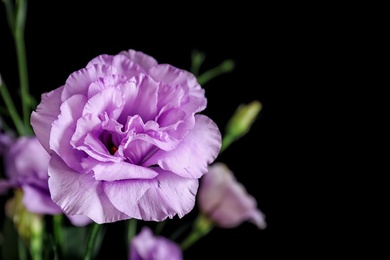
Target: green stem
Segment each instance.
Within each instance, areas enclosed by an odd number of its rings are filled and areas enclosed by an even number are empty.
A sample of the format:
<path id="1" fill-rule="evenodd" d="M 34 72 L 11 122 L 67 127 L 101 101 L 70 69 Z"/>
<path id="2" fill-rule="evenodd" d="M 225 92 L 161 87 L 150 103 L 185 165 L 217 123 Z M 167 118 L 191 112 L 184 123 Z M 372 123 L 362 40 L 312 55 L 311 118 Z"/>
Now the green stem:
<path id="1" fill-rule="evenodd" d="M 222 140 L 222 144 L 219 154 L 221 154 L 229 145 L 235 141 L 235 138 L 234 137 L 230 135 L 225 135 L 227 136 L 224 136 Z"/>
<path id="2" fill-rule="evenodd" d="M 231 60 L 227 60 L 223 62 L 220 65 L 209 70 L 200 75 L 197 79 L 199 84 L 202 85 L 209 81 L 210 80 L 222 74 L 227 73 L 233 70 L 235 65 L 233 61 Z"/>
<path id="3" fill-rule="evenodd" d="M 20 117 L 9 93 L 4 81 L 0 78 L 1 83 L 0 84 L 0 93 L 6 105 L 8 111 L 19 135 L 23 135 L 24 131 L 25 132 L 24 128 L 23 123 Z"/>
<path id="4" fill-rule="evenodd" d="M 127 244 L 129 244 L 132 239 L 136 234 L 137 224 L 137 220 L 133 218 L 133 219 L 128 220 L 127 233 Z"/>
<path id="5" fill-rule="evenodd" d="M 137 226 L 137 220 L 133 218 L 131 219 L 129 219 L 127 223 L 126 241 L 125 247 L 126 247 L 128 251 L 127 252 L 129 256 L 130 250 L 130 246 L 129 246 L 131 241 L 136 234 Z"/>
<path id="6" fill-rule="evenodd" d="M 212 222 L 206 217 L 202 214 L 200 214 L 195 221 L 194 226 L 192 230 L 188 235 L 182 242 L 180 246 L 183 251 L 190 247 L 192 245 L 198 240 L 209 233 L 212 229 L 214 226 Z"/>
<path id="7" fill-rule="evenodd" d="M 18 259 L 22 260 L 26 260 L 27 258 L 26 248 L 25 243 L 22 237 L 18 236 L 18 257 L 19 257 Z"/>
<path id="8" fill-rule="evenodd" d="M 174 241 L 178 239 L 179 236 L 183 233 L 184 233 L 184 231 L 190 227 L 190 223 L 188 222 L 183 224 L 179 227 L 179 228 L 175 230 L 173 234 L 170 236 L 170 240 Z"/>
<path id="9" fill-rule="evenodd" d="M 22 108 L 23 122 L 25 126 L 26 134 L 32 134 L 28 131 L 30 123 L 30 102 L 29 89 L 28 76 L 26 54 L 24 32 L 26 16 L 27 6 L 27 1 L 23 0 L 17 1 L 16 26 L 14 32 L 14 37 L 16 49 L 18 64 L 20 82 L 21 98 Z"/>
<path id="10" fill-rule="evenodd" d="M 42 260 L 43 244 L 43 239 L 45 227 L 43 216 L 30 213 L 29 217 L 30 223 L 30 228 L 31 232 L 30 239 L 30 252 L 33 260 Z"/>
<path id="11" fill-rule="evenodd" d="M 22 121 L 23 127 L 20 127 L 20 122 L 16 122 L 14 116 L 13 119 L 19 135 L 29 135 L 33 133 L 32 129 L 30 125 L 30 107 L 31 100 L 29 92 L 28 75 L 26 56 L 25 42 L 24 35 L 26 18 L 27 6 L 27 0 L 16 0 L 16 11 L 11 1 L 7 0 L 3 0 L 6 8 L 6 13 L 9 26 L 13 37 L 17 55 L 20 89 L 22 112 Z M 8 96 L 7 100 L 11 100 Z"/>
<path id="12" fill-rule="evenodd" d="M 29 97 L 29 91 L 28 78 L 26 58 L 25 48 L 24 41 L 24 37 L 21 33 L 17 32 L 16 35 L 16 46 L 18 59 L 18 63 L 20 79 L 21 96 L 22 102 L 22 112 L 24 125 L 27 126 L 31 123 L 29 121 L 30 117 L 29 102 L 30 102 Z"/>
<path id="13" fill-rule="evenodd" d="M 3 0 L 6 10 L 7 21 L 13 35 L 15 28 L 15 20 L 14 11 L 14 7 L 11 1 L 9 0 Z"/>
<path id="14" fill-rule="evenodd" d="M 198 76 L 200 67 L 202 64 L 205 58 L 205 54 L 196 50 L 193 50 L 191 54 L 191 67 L 190 71 L 196 76 Z"/>
<path id="15" fill-rule="evenodd" d="M 55 243 L 56 254 L 59 255 L 61 255 L 63 245 L 62 224 L 63 216 L 62 214 L 58 214 L 53 216 L 53 228 Z"/>
<path id="16" fill-rule="evenodd" d="M 91 258 L 94 247 L 98 233 L 100 229 L 101 225 L 93 222 L 90 233 L 88 238 L 87 245 L 84 257 L 84 260 L 90 260 Z"/>
<path id="17" fill-rule="evenodd" d="M 42 234 L 36 236 L 33 235 L 31 238 L 30 253 L 31 251 L 32 259 L 35 260 L 42 260 Z"/>
<path id="18" fill-rule="evenodd" d="M 167 220 L 163 220 L 165 221 L 158 222 L 154 231 L 155 236 L 156 235 L 159 235 L 163 229 L 167 222 Z"/>

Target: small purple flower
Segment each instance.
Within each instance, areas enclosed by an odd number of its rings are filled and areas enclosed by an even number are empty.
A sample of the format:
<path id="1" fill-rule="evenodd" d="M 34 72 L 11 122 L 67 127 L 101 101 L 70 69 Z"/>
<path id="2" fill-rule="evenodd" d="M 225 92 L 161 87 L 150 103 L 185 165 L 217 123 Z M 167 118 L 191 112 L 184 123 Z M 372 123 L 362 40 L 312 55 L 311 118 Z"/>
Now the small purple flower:
<path id="1" fill-rule="evenodd" d="M 204 92 L 193 74 L 166 64 L 158 64 L 155 59 L 139 51 L 127 50 L 115 55 L 100 55 L 89 62 L 86 67 L 71 74 L 63 86 L 42 95 L 41 102 L 31 117 L 31 123 L 37 137 L 51 156 L 49 167 L 49 186 L 53 199 L 66 213 L 86 215 L 99 224 L 133 218 L 145 220 L 161 221 L 177 215 L 181 218 L 193 209 L 200 178 L 207 170 L 208 165 L 214 161 L 221 149 L 221 134 L 216 124 L 208 116 L 197 114 L 206 108 L 207 101 Z"/>
<path id="2" fill-rule="evenodd" d="M 172 241 L 162 236 L 154 236 L 152 232 L 148 227 L 144 226 L 139 234 L 131 240 L 130 247 L 129 260 L 182 260 L 183 258 L 182 250 L 180 249 L 179 245 Z"/>
<path id="3" fill-rule="evenodd" d="M 58 214 L 62 214 L 63 210 L 51 200 L 48 184 L 48 169 L 50 157 L 48 153 L 44 149 L 36 137 L 27 137 L 23 136 L 12 141 L 12 143 L 8 143 L 8 149 L 4 154 L 4 161 L 6 180 L 0 180 L 0 194 L 4 194 L 9 188 L 21 188 L 23 191 L 23 203 L 27 210 L 33 213 L 53 215 Z M 72 216 L 68 219 L 76 226 L 83 226 L 91 222 L 91 220 L 85 216 Z"/>
<path id="4" fill-rule="evenodd" d="M 265 215 L 257 208 L 257 202 L 254 197 L 248 194 L 244 186 L 236 180 L 235 176 L 228 167 L 223 163 L 219 162 L 209 166 L 209 170 L 202 178 L 198 193 L 198 204 L 201 212 L 207 216 L 218 226 L 224 228 L 233 228 L 239 226 L 242 222 L 247 221 L 254 223 L 259 229 L 266 229 Z"/>

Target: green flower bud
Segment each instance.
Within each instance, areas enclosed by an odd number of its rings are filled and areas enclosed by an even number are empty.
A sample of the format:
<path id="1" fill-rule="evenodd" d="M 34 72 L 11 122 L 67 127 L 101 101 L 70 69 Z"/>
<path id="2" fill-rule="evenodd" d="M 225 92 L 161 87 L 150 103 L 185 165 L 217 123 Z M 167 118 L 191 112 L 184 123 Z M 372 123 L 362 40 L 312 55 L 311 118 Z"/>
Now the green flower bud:
<path id="1" fill-rule="evenodd" d="M 248 104 L 242 104 L 238 107 L 233 115 L 227 124 L 225 136 L 224 135 L 221 151 L 223 151 L 229 145 L 233 142 L 245 135 L 250 129 L 253 123 L 256 119 L 262 108 L 262 104 L 258 100 L 254 100 Z"/>
<path id="2" fill-rule="evenodd" d="M 27 210 L 24 205 L 22 201 L 23 197 L 23 191 L 20 189 L 16 189 L 14 197 L 7 201 L 6 206 L 5 212 L 7 217 L 11 219 L 20 237 L 22 237 L 31 247 L 33 243 L 36 243 L 36 237 L 41 237 L 43 230 L 43 215 L 32 213 Z"/>

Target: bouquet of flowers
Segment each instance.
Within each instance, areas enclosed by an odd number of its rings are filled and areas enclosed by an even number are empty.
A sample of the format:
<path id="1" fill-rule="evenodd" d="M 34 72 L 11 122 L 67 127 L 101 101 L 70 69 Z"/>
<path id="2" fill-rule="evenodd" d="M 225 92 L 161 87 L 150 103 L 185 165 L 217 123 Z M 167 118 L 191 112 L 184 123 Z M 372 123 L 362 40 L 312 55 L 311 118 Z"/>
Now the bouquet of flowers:
<path id="1" fill-rule="evenodd" d="M 126 259 L 183 259 L 185 251 L 215 227 L 227 229 L 234 228 L 247 221 L 253 223 L 253 227 L 261 230 L 266 228 L 265 214 L 257 207 L 257 202 L 236 179 L 228 164 L 217 160 L 219 155 L 248 132 L 262 109 L 262 104 L 257 100 L 239 106 L 222 132 L 212 118 L 202 113 L 208 107 L 203 85 L 213 78 L 232 71 L 235 65 L 232 60 L 223 61 L 220 65 L 200 74 L 199 70 L 206 56 L 197 50 L 192 53 L 191 68 L 187 70 L 168 64 L 161 64 L 153 57 L 141 51 L 130 48 L 114 54 L 102 54 L 89 60 L 84 67 L 70 73 L 61 86 L 56 86 L 50 91 L 35 97 L 30 93 L 24 39 L 27 5 L 26 0 L 15 1 L 4 0 L 8 24 L 16 46 L 19 75 L 18 95 L 12 94 L 5 78 L 0 77 L 1 108 L 0 127 L 0 154 L 2 161 L 0 184 L 1 206 L 3 210 L 0 237 L 0 252 L 3 259 L 96 259 L 104 245 L 103 241 L 112 223 L 123 222 L 122 234 L 116 242 L 124 246 Z M 198 213 L 191 223 L 180 221 L 196 208 Z M 165 226 L 169 222 L 175 222 L 174 232 L 166 232 Z"/>

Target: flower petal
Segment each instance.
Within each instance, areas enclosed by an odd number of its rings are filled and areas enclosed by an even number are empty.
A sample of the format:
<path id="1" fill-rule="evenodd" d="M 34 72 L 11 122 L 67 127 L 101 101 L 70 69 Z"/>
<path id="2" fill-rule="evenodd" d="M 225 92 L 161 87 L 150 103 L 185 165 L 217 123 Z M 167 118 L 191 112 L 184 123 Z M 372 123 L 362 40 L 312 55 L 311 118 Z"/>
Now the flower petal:
<path id="1" fill-rule="evenodd" d="M 131 241 L 130 246 L 129 259 L 136 260 L 146 259 L 150 259 L 159 260 L 157 259 L 181 260 L 183 259 L 183 255 L 179 245 L 173 241 L 166 238 L 162 236 L 154 236 L 150 228 L 146 226 L 143 226 L 139 234 L 136 235 Z"/>
<path id="2" fill-rule="evenodd" d="M 220 201 L 216 209 L 212 210 L 210 217 L 213 219 L 218 219 L 218 224 L 220 227 L 231 228 L 236 227 L 246 220 L 252 222 L 258 226 L 258 228 L 262 229 L 266 228 L 265 216 L 257 207 L 256 201 L 253 196 L 247 194 L 245 189 L 243 185 L 238 183 L 230 187 L 224 194 L 224 199 Z"/>
<path id="3" fill-rule="evenodd" d="M 48 136 L 50 136 L 51 128 L 52 123 L 55 121 L 60 113 L 60 106 L 62 102 L 61 99 L 61 94 L 64 86 L 61 87 L 49 92 L 41 95 L 41 102 L 37 107 L 36 111 L 33 111 L 30 118 L 30 122 L 36 136 L 41 143 L 44 148 L 47 152 L 51 153 L 49 146 L 49 140 Z"/>
<path id="4" fill-rule="evenodd" d="M 123 91 L 125 95 L 126 102 L 123 110 L 125 115 L 131 115 L 129 116 L 138 115 L 146 122 L 150 120 L 154 120 L 157 114 L 157 97 L 158 86 L 156 82 L 151 78 L 142 74 L 133 78 L 136 84 L 135 88 L 128 88 L 126 85 Z"/>
<path id="5" fill-rule="evenodd" d="M 176 214 L 181 218 L 193 209 L 195 201 L 195 196 L 199 184 L 198 179 L 191 179 L 183 178 L 175 174 L 155 168 L 160 174 L 151 180 L 137 180 L 117 182 L 104 182 L 103 186 L 104 190 L 112 204 L 121 211 L 133 218 L 151 221 L 163 221 L 166 217 L 173 218 Z"/>
<path id="6" fill-rule="evenodd" d="M 81 227 L 85 226 L 93 222 L 91 219 L 86 216 L 80 215 L 66 215 L 67 217 L 74 226 Z"/>
<path id="7" fill-rule="evenodd" d="M 158 64 L 157 60 L 150 56 L 140 51 L 137 51 L 130 49 L 126 51 L 122 51 L 119 53 L 124 55 L 132 61 L 140 66 L 146 71 L 147 71 L 152 67 L 157 65 Z"/>
<path id="8" fill-rule="evenodd" d="M 53 215 L 62 213 L 62 209 L 56 204 L 54 203 L 50 197 L 50 194 L 48 190 L 45 190 L 37 189 L 37 187 L 34 187 L 27 184 L 22 186 L 23 192 L 24 193 L 23 198 L 23 203 L 27 209 L 31 212 L 41 214 L 48 214 Z"/>
<path id="9" fill-rule="evenodd" d="M 179 69 L 171 65 L 167 64 L 158 64 L 158 65 L 150 68 L 149 73 L 155 81 L 167 83 L 171 85 L 180 85 L 183 87 L 191 89 L 195 91 L 196 90 L 204 96 L 204 89 L 201 88 L 197 81 L 196 77 L 191 73 L 185 70 Z"/>
<path id="10" fill-rule="evenodd" d="M 209 171 L 202 177 L 198 195 L 198 203 L 200 210 L 215 222 L 219 227 L 226 228 L 231 228 L 236 227 L 245 221 L 253 222 L 258 228 L 262 229 L 266 228 L 265 216 L 257 207 L 257 203 L 254 197 L 248 194 L 244 186 L 237 181 L 232 171 L 228 168 L 226 164 L 219 162 L 209 166 Z"/>
<path id="11" fill-rule="evenodd" d="M 111 181 L 131 179 L 151 179 L 157 176 L 157 172 L 149 168 L 144 167 L 132 164 L 125 162 L 108 162 L 106 163 L 102 163 L 98 164 L 93 168 L 94 176 L 96 180 Z"/>
<path id="12" fill-rule="evenodd" d="M 81 69 L 71 74 L 66 81 L 62 95 L 62 101 L 66 100 L 72 96 L 80 94 L 87 97 L 88 92 L 88 88 L 90 85 L 101 77 L 105 77 L 110 76 L 113 74 L 117 74 L 117 70 L 111 66 L 105 65 L 99 65 L 95 64 L 95 65 Z"/>
<path id="13" fill-rule="evenodd" d="M 62 103 L 61 108 L 61 114 L 59 115 L 57 120 L 52 123 L 52 130 L 50 136 L 50 148 L 58 154 L 69 166 L 78 171 L 82 172 L 84 170 L 81 166 L 81 160 L 86 156 L 84 152 L 76 150 L 71 144 L 71 140 L 75 130 L 77 120 L 79 119 L 81 115 L 82 109 L 77 109 L 78 107 L 82 107 L 86 102 L 85 96 L 79 95 L 75 95 Z"/>
<path id="14" fill-rule="evenodd" d="M 117 55 L 113 55 L 115 56 L 105 54 L 97 56 L 97 57 L 93 59 L 87 64 L 86 68 L 97 66 L 103 66 L 115 68 L 115 69 L 116 70 L 111 73 L 107 73 L 104 75 L 113 74 L 117 74 L 124 75 L 128 78 L 132 78 L 132 77 L 142 73 L 143 74 L 147 73 L 146 72 L 143 68 L 134 62 L 128 59 L 129 58 L 125 55 L 120 53 Z"/>
<path id="15" fill-rule="evenodd" d="M 113 222 L 130 218 L 130 217 L 114 207 L 102 189 L 102 182 L 95 180 L 91 174 L 81 174 L 74 171 L 65 164 L 60 157 L 55 154 L 53 154 L 49 164 L 49 187 L 51 192 L 51 196 L 54 202 L 58 204 L 64 211 L 67 215 L 83 215 L 87 216 L 97 223 L 104 223 Z"/>
<path id="16" fill-rule="evenodd" d="M 150 165 L 157 164 L 165 170 L 173 172 L 181 176 L 189 178 L 200 178 L 207 170 L 208 165 L 214 161 L 220 151 L 221 145 L 221 134 L 216 124 L 209 118 L 203 115 L 196 115 L 195 117 L 196 121 L 195 126 L 174 150 L 168 152 L 160 150 L 148 160 L 144 165 Z"/>

